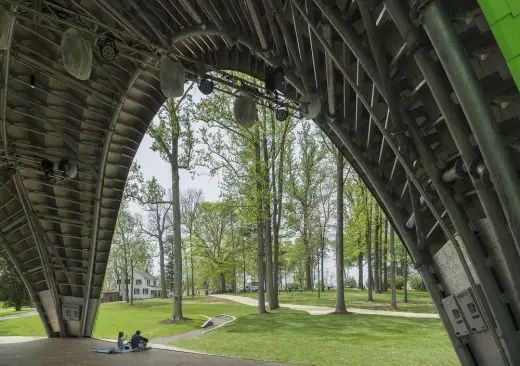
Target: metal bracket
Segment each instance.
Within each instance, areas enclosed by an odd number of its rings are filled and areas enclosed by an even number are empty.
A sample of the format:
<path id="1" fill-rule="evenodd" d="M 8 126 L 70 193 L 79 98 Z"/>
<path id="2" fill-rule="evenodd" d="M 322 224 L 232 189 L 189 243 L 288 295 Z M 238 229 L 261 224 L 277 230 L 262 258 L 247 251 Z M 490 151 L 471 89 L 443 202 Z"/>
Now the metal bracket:
<path id="1" fill-rule="evenodd" d="M 410 8 L 410 16 L 412 20 L 416 25 L 420 25 L 422 22 L 422 14 L 425 9 L 434 1 L 432 0 L 415 0 L 412 4 Z"/>

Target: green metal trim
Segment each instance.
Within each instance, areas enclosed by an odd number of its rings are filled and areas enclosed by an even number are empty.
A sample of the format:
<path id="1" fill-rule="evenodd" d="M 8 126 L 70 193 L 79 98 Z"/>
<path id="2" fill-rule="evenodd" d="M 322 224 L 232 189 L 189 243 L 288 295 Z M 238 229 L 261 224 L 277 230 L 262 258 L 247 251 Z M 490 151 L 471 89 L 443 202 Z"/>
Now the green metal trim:
<path id="1" fill-rule="evenodd" d="M 494 36 L 508 65 L 509 69 L 518 88 L 520 91 L 520 0 L 478 0 L 480 6 L 488 22 Z"/>

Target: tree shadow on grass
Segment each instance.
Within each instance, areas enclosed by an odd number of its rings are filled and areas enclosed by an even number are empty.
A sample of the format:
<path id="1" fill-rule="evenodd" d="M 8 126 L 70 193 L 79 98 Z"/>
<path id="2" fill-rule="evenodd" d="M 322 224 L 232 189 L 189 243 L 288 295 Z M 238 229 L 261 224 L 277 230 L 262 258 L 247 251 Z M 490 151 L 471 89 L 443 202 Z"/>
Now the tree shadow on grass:
<path id="1" fill-rule="evenodd" d="M 439 327 L 439 321 L 435 319 L 416 319 L 353 314 L 345 317 L 327 315 L 321 316 L 313 316 L 292 311 L 279 311 L 265 315 L 252 315 L 238 318 L 235 322 L 223 330 L 230 333 L 255 333 L 262 332 L 274 335 L 279 334 L 293 333 L 311 337 L 321 337 L 328 336 L 333 337 L 340 333 L 349 337 L 362 337 L 370 334 L 372 338 L 385 338 L 418 332 L 427 333 L 429 327 Z"/>

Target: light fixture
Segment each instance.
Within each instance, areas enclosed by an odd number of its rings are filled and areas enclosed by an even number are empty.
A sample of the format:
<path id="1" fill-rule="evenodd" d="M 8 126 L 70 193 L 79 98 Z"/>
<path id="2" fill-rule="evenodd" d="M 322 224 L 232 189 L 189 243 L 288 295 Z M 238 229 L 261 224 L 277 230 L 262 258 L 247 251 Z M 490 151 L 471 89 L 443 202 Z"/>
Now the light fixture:
<path id="1" fill-rule="evenodd" d="M 246 94 L 242 94 L 236 97 L 233 109 L 235 118 L 238 124 L 239 124 L 246 128 L 249 128 L 253 126 L 257 119 L 257 114 L 256 103 L 254 99 L 250 96 Z"/>
<path id="2" fill-rule="evenodd" d="M 62 175 L 62 179 L 73 179 L 77 176 L 78 170 L 78 166 L 75 164 L 70 163 L 69 159 L 64 158 L 63 157 L 58 164 L 58 169 Z"/>
<path id="3" fill-rule="evenodd" d="M 30 76 L 30 87 L 34 89 L 35 87 L 35 76 L 36 75 L 32 74 Z"/>
<path id="4" fill-rule="evenodd" d="M 171 60 L 169 56 L 165 55 L 161 55 L 160 78 L 161 90 L 165 97 L 169 98 L 173 98 L 182 96 L 184 92 L 185 74 L 184 66 L 181 63 Z"/>
<path id="5" fill-rule="evenodd" d="M 303 109 L 306 110 L 306 117 L 310 119 L 312 119 L 316 117 L 321 111 L 322 105 L 321 106 L 321 101 L 319 95 L 315 94 L 311 94 L 304 96 L 301 100 L 303 103 Z"/>
<path id="6" fill-rule="evenodd" d="M 119 51 L 116 45 L 115 41 L 111 36 L 107 35 L 103 35 L 98 38 L 97 45 L 100 51 L 102 57 L 105 61 L 109 62 L 114 61 Z"/>
<path id="7" fill-rule="evenodd" d="M 208 95 L 212 93 L 214 89 L 214 85 L 213 81 L 208 75 L 204 75 L 202 79 L 200 81 L 198 86 L 200 91 L 205 95 Z"/>
<path id="8" fill-rule="evenodd" d="M 81 35 L 77 29 L 73 28 L 70 28 L 63 33 L 61 44 L 63 64 L 65 68 L 71 75 L 80 80 L 88 80 L 90 77 L 92 66 L 92 47 L 90 42 Z"/>
<path id="9" fill-rule="evenodd" d="M 288 112 L 287 108 L 279 106 L 275 111 L 276 120 L 281 122 L 287 120 L 289 116 L 289 112 Z"/>
<path id="10" fill-rule="evenodd" d="M 267 74 L 265 80 L 265 86 L 267 90 L 274 92 L 277 90 L 281 90 L 282 89 L 285 73 L 282 67 L 280 66 L 274 69 Z"/>
<path id="11" fill-rule="evenodd" d="M 54 175 L 54 163 L 51 161 L 47 159 L 42 159 L 41 161 L 41 165 L 44 176 L 44 179 L 48 181 L 49 183 L 54 184 L 56 183 L 56 179 Z"/>

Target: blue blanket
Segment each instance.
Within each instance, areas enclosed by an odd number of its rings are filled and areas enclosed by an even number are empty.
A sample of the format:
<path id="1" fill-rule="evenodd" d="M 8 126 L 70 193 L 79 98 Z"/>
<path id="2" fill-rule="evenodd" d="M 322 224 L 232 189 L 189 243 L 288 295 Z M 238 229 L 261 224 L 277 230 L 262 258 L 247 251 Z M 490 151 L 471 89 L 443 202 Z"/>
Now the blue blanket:
<path id="1" fill-rule="evenodd" d="M 133 351 L 130 349 L 126 349 L 122 350 L 114 348 L 101 348 L 99 349 L 93 349 L 91 350 L 92 352 L 110 354 L 119 354 L 131 352 Z"/>

